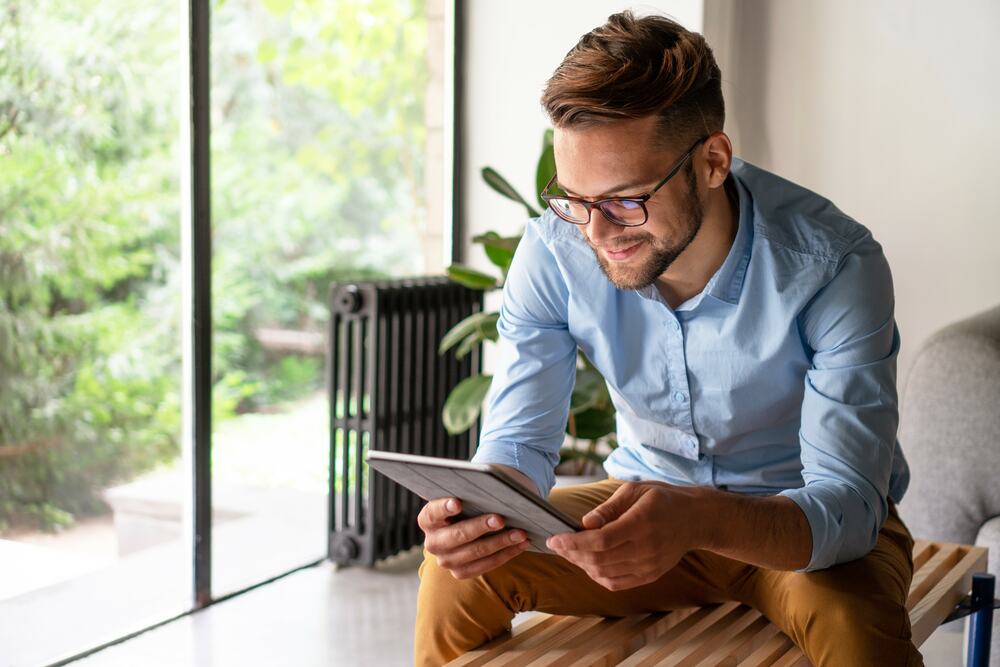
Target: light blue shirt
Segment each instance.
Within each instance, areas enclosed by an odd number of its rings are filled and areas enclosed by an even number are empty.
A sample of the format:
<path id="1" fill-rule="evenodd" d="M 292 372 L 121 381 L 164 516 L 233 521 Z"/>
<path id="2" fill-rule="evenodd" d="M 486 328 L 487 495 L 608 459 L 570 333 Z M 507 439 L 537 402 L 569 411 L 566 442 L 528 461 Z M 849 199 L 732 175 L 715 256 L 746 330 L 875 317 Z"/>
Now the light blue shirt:
<path id="1" fill-rule="evenodd" d="M 673 484 L 714 486 L 739 493 L 788 496 L 801 507 L 811 526 L 813 550 L 806 572 L 865 556 L 873 547 L 888 510 L 887 497 L 899 503 L 909 481 L 908 467 L 897 440 L 896 360 L 899 347 L 891 274 L 881 248 L 869 231 L 819 195 L 742 161 L 734 160 L 732 171 L 739 198 L 738 232 L 726 259 L 701 292 L 673 310 L 653 286 L 642 290 L 619 290 L 604 276 L 580 229 L 548 212 L 528 224 L 508 274 L 498 323 L 499 357 L 475 461 L 511 465 L 530 477 L 545 496 L 551 489 L 565 431 L 579 345 L 605 378 L 617 412 L 618 447 L 604 464 L 608 475 L 621 480 L 657 480 Z"/>

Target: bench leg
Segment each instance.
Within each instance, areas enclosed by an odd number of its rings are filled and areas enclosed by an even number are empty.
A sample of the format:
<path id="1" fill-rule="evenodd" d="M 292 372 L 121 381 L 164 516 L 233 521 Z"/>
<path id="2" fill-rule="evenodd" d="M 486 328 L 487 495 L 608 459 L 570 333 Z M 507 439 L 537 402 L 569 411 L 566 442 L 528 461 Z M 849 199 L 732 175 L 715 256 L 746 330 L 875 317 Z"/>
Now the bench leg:
<path id="1" fill-rule="evenodd" d="M 994 574 L 978 573 L 973 576 L 971 603 L 972 614 L 970 620 L 967 651 L 967 667 L 988 667 L 990 656 L 991 636 L 993 616 L 995 581 Z"/>

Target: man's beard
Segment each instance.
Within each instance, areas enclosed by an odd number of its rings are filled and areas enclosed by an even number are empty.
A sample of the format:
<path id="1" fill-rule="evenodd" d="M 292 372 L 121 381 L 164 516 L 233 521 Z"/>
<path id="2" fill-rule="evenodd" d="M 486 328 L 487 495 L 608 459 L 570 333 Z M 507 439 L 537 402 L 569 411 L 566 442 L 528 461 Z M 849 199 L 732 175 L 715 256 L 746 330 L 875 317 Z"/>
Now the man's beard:
<path id="1" fill-rule="evenodd" d="M 654 238 L 650 233 L 642 233 L 615 238 L 617 247 L 623 249 L 641 242 L 650 247 L 651 255 L 644 263 L 634 266 L 623 263 L 613 263 L 608 261 L 596 247 L 591 247 L 604 274 L 617 288 L 625 290 L 644 289 L 653 283 L 691 243 L 700 229 L 703 221 L 703 207 L 697 195 L 695 177 L 693 169 L 686 169 L 688 188 L 684 204 L 685 213 L 681 230 L 684 235 L 680 242 L 671 245 Z"/>

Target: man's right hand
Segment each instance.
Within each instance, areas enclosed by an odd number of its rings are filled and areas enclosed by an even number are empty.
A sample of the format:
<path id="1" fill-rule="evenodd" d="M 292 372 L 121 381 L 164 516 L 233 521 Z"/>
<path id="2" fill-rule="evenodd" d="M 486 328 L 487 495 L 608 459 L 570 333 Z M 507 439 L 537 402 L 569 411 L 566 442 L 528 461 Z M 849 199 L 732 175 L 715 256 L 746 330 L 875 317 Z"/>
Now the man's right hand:
<path id="1" fill-rule="evenodd" d="M 530 544 L 524 531 L 518 529 L 504 530 L 504 518 L 496 514 L 486 514 L 452 523 L 448 521 L 461 513 L 461 500 L 454 498 L 440 498 L 427 503 L 418 516 L 418 524 L 426 536 L 424 546 L 427 551 L 436 557 L 439 565 L 447 570 L 457 579 L 473 578 L 498 567 L 526 550 Z"/>

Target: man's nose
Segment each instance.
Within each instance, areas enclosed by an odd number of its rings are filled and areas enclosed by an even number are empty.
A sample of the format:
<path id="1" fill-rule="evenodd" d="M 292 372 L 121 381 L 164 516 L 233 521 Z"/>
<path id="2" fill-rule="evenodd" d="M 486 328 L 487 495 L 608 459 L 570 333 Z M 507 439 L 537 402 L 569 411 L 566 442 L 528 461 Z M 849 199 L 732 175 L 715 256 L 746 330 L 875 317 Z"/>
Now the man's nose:
<path id="1" fill-rule="evenodd" d="M 605 216 L 599 207 L 595 207 L 591 210 L 589 222 L 584 227 L 587 236 L 591 243 L 596 246 L 603 246 L 605 242 L 619 234 L 621 227 L 609 221 Z"/>

